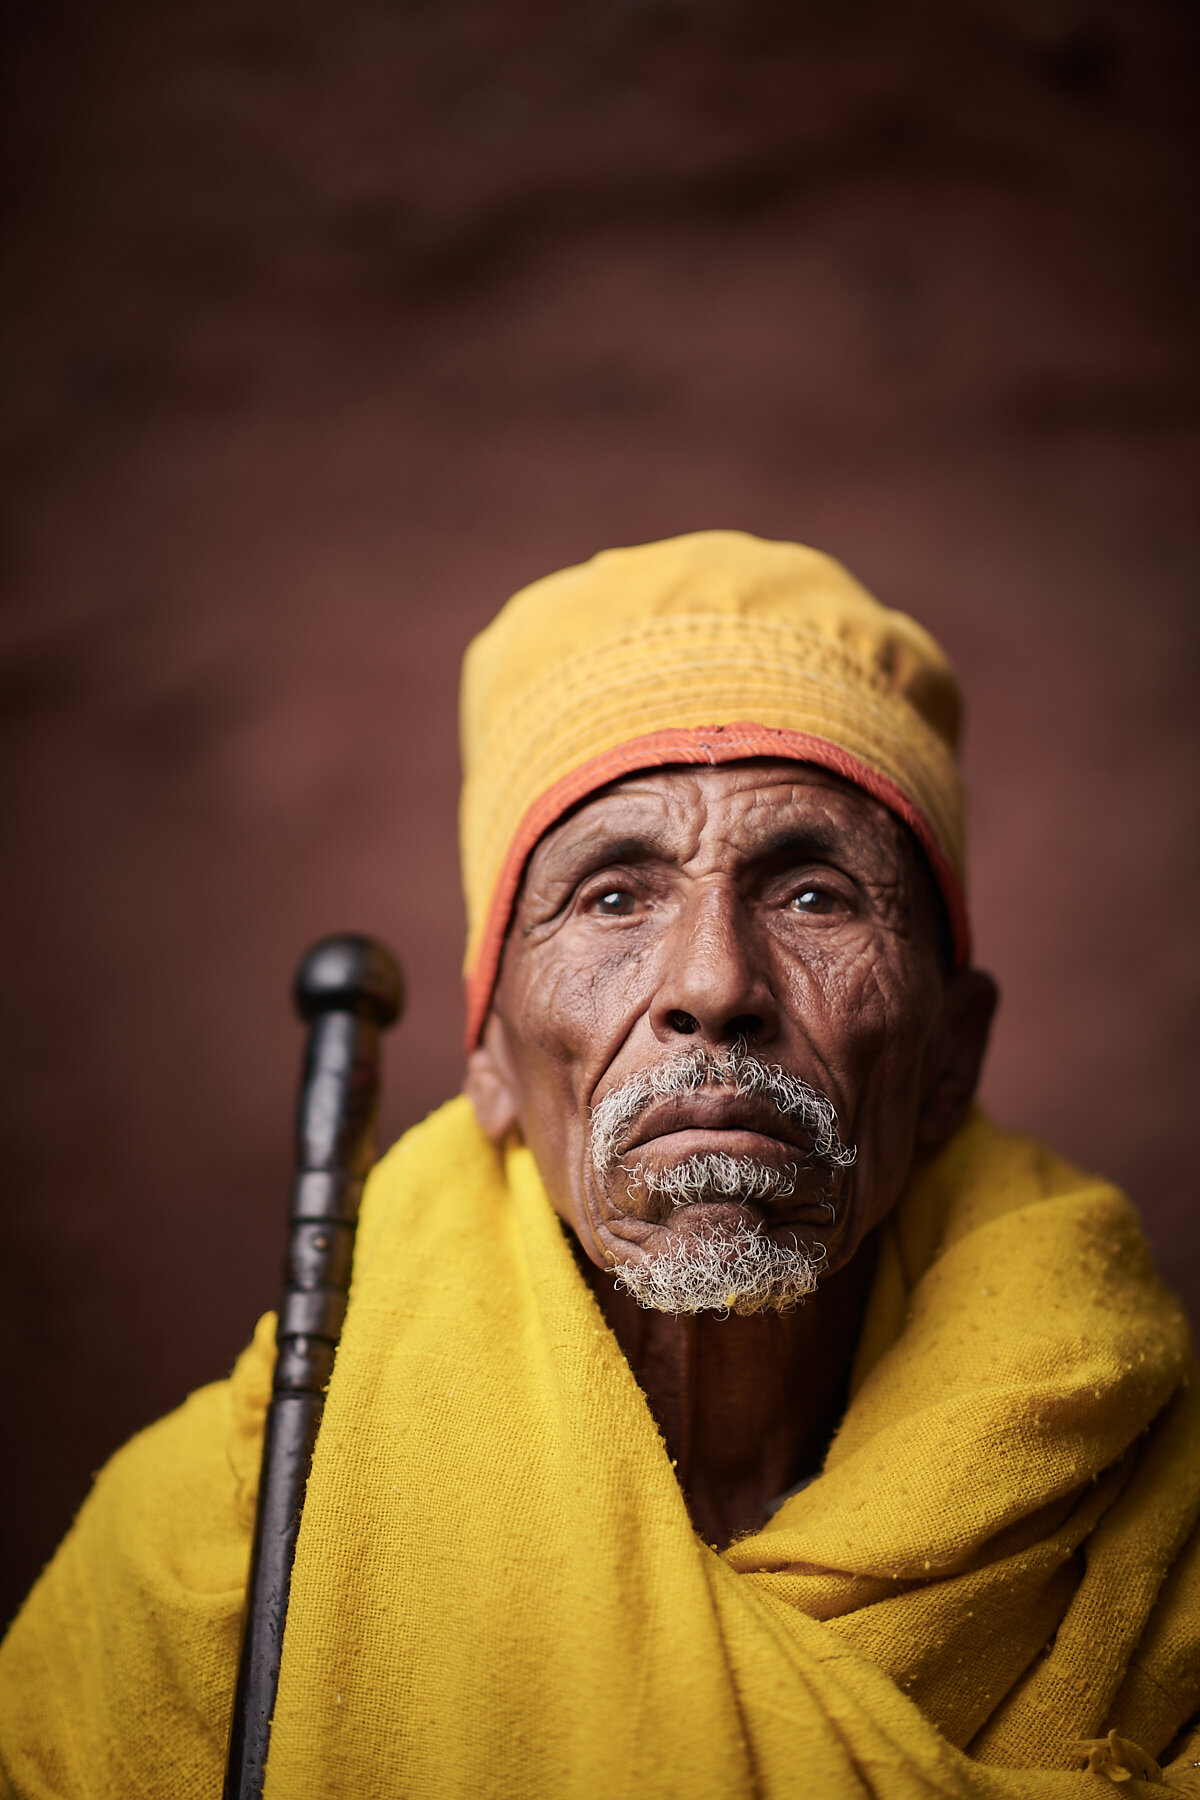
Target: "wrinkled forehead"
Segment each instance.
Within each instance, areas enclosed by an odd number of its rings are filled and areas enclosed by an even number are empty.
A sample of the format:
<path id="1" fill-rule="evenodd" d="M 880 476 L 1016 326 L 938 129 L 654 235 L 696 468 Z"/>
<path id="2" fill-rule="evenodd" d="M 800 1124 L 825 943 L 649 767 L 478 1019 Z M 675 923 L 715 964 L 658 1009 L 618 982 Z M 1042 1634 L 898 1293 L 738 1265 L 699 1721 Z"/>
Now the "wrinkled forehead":
<path id="1" fill-rule="evenodd" d="M 595 857 L 618 859 L 629 854 L 658 855 L 673 862 L 716 861 L 738 864 L 790 853 L 813 855 L 849 863 L 865 878 L 900 880 L 926 861 L 910 831 L 892 812 L 853 784 L 815 765 L 761 758 L 711 767 L 683 765 L 633 773 L 589 796 L 542 835 L 529 860 L 522 889 Z"/>

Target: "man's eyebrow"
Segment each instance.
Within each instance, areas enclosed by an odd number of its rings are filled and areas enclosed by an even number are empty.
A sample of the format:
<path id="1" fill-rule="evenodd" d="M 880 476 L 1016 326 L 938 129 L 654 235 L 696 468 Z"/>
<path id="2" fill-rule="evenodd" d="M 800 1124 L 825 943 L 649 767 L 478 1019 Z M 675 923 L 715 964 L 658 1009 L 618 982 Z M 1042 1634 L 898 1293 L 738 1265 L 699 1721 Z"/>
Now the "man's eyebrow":
<path id="1" fill-rule="evenodd" d="M 576 876 L 590 868 L 611 864 L 643 861 L 669 853 L 666 834 L 651 829 L 610 833 L 602 827 L 569 844 L 561 843 L 553 846 L 547 859 L 547 872 L 559 876 Z"/>
<path id="2" fill-rule="evenodd" d="M 754 861 L 785 863 L 790 860 L 800 861 L 818 857 L 833 857 L 846 849 L 846 834 L 832 826 L 813 823 L 783 827 L 767 835 L 755 846 L 753 857 Z"/>

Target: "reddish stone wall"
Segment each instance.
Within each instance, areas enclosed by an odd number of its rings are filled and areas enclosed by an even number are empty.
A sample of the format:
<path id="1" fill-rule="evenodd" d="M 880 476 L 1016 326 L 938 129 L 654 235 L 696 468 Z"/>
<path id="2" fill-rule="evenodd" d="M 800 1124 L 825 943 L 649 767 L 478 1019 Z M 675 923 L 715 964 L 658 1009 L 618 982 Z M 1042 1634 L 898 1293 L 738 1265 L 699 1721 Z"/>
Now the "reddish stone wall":
<path id="1" fill-rule="evenodd" d="M 590 5 L 354 0 L 342 5 L 109 3 L 27 9 L 7 57 L 3 421 L 6 609 L 0 627 L 6 829 L 3 1328 L 12 1566 L 3 1599 L 16 1599 L 115 1443 L 228 1364 L 276 1290 L 297 1042 L 285 996 L 297 952 L 326 929 L 362 926 L 395 944 L 410 971 L 410 1016 L 390 1048 L 386 1124 L 393 1133 L 456 1089 L 459 1073 L 454 694 L 462 645 L 517 583 L 599 548 L 718 523 L 816 542 L 934 630 L 958 661 L 968 694 L 975 911 L 980 952 L 1007 992 L 986 1090 L 995 1111 L 1130 1186 L 1175 1283 L 1200 1302 L 1193 1146 L 1197 1062 L 1197 673 L 1196 46 L 1186 9 L 1163 0 L 904 0 L 823 7 L 768 0 L 594 0 Z"/>

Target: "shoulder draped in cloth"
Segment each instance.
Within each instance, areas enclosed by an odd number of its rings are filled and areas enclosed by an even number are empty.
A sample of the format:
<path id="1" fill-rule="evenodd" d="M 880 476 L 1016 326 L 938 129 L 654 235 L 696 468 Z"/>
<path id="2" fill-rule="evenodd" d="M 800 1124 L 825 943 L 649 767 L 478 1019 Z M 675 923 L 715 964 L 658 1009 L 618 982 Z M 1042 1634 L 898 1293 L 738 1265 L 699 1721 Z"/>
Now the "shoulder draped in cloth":
<path id="1" fill-rule="evenodd" d="M 698 1541 L 644 1397 L 580 1274 L 527 1151 L 495 1152 L 458 1099 L 403 1138 L 371 1177 L 351 1305 L 316 1453 L 299 1543 L 267 1784 L 268 1800 L 390 1796 L 507 1800 L 823 1800 L 973 1796 L 1087 1800 L 1105 1777 L 1083 1771 L 1089 1739 L 1094 1767 L 1151 1766 L 1200 1708 L 1200 1400 L 1180 1311 L 1155 1277 L 1131 1207 L 1112 1189 L 975 1115 L 889 1221 L 855 1370 L 853 1398 L 821 1476 L 722 1556 Z M 203 1390 L 113 1459 L 0 1653 L 0 1756 L 17 1795 L 212 1797 L 219 1791 L 271 1344 L 268 1320 L 230 1381 Z M 1199 1740 L 1167 1772 L 1187 1792 Z"/>

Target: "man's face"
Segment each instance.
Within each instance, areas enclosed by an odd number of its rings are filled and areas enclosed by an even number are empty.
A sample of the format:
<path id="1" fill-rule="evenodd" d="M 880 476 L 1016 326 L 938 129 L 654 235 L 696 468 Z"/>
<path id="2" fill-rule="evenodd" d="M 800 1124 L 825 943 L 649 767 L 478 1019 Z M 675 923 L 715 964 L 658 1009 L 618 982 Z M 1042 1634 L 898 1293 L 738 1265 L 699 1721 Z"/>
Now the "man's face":
<path id="1" fill-rule="evenodd" d="M 921 1142 L 935 1142 L 958 1122 L 974 1084 L 992 998 L 965 1006 L 941 963 L 938 904 L 927 868 L 907 829 L 886 809 L 841 779 L 804 764 L 761 761 L 638 774 L 597 795 L 543 838 L 531 856 L 509 936 L 480 1058 L 505 1092 L 554 1203 L 596 1265 L 613 1268 L 672 1255 L 692 1233 L 711 1239 L 742 1229 L 810 1254 L 824 1273 L 840 1268 L 897 1199 Z M 804 1089 L 831 1102 L 841 1143 L 857 1153 L 813 1155 L 820 1127 Z M 732 1167 L 762 1173 L 724 1193 L 686 1173 Z M 775 1080 L 738 1078 L 742 1050 Z M 798 1110 L 779 1107 L 790 1093 L 802 1097 Z M 963 1012 L 974 1020 L 963 1049 Z M 681 1084 L 671 1067 L 692 1070 Z"/>

